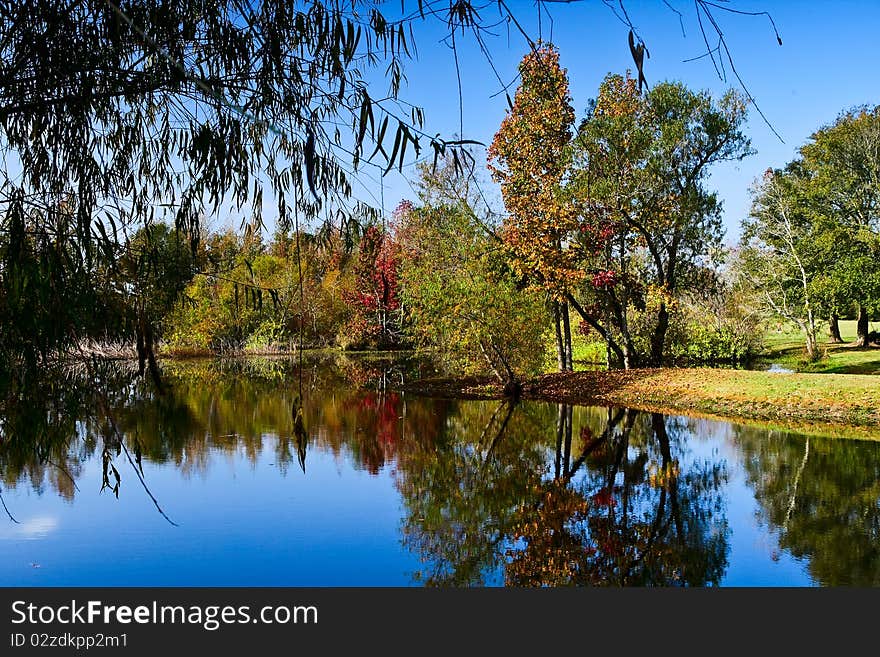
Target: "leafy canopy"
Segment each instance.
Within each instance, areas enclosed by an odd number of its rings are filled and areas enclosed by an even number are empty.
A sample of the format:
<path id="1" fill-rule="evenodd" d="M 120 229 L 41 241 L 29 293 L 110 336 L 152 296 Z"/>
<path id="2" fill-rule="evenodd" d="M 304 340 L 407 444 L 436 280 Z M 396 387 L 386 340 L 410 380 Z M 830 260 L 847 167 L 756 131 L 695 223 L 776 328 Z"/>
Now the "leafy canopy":
<path id="1" fill-rule="evenodd" d="M 562 183 L 567 171 L 567 149 L 571 139 L 574 117 L 566 71 L 560 67 L 558 51 L 552 45 L 543 45 L 525 56 L 519 66 L 522 81 L 516 92 L 512 107 L 502 123 L 488 151 L 491 173 L 499 184 L 509 218 L 502 227 L 502 237 L 510 255 L 511 266 L 518 275 L 528 278 L 533 285 L 544 288 L 559 297 L 584 277 L 577 261 L 577 252 L 566 245 L 579 226 L 577 209 L 562 194 Z"/>

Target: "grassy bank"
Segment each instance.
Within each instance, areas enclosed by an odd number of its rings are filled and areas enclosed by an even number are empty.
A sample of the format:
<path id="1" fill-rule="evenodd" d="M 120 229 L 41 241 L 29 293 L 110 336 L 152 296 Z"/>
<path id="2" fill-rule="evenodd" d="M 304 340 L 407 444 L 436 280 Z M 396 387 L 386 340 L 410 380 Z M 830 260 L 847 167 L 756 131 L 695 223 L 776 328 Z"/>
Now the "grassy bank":
<path id="1" fill-rule="evenodd" d="M 836 427 L 847 428 L 847 435 L 859 434 L 865 437 L 880 438 L 880 383 L 876 377 L 862 375 L 780 374 L 757 371 L 715 369 L 677 369 L 672 368 L 628 371 L 559 373 L 542 375 L 523 384 L 523 397 L 565 403 L 611 405 L 654 411 L 758 421 L 782 428 L 811 430 L 823 424 L 823 435 L 833 434 Z M 410 390 L 427 394 L 477 398 L 498 398 L 501 390 L 488 379 L 471 378 L 466 380 L 435 379 L 414 383 Z"/>
<path id="2" fill-rule="evenodd" d="M 760 357 L 760 361 L 767 364 L 776 363 L 782 367 L 800 372 L 807 372 L 831 374 L 880 374 L 880 346 L 861 348 L 853 346 L 857 335 L 856 320 L 841 320 L 839 324 L 843 343 L 837 344 L 829 342 L 827 326 L 823 326 L 820 337 L 819 346 L 823 356 L 819 361 L 810 362 L 806 359 L 803 336 L 794 326 L 783 326 L 779 329 L 768 331 L 764 337 L 765 351 Z M 872 322 L 869 330 L 880 330 L 880 322 Z"/>

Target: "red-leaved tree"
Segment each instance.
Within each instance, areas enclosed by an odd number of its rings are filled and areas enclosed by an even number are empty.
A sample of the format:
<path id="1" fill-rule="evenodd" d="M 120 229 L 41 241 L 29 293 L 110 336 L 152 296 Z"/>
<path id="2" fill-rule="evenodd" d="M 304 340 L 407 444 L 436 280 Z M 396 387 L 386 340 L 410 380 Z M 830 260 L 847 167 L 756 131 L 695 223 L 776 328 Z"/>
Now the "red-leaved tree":
<path id="1" fill-rule="evenodd" d="M 346 328 L 347 338 L 350 344 L 360 347 L 389 348 L 397 346 L 400 341 L 400 326 L 399 315 L 400 303 L 397 248 L 390 233 L 375 226 L 369 226 L 362 236 L 354 269 L 354 289 L 346 295 L 353 309 L 353 315 Z"/>

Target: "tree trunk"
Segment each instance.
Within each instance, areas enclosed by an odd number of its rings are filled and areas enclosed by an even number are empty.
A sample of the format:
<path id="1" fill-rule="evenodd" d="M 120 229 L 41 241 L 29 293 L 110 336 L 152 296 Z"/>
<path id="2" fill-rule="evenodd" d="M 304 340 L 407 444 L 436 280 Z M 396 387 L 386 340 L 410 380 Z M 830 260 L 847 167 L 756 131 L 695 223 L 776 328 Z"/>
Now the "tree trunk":
<path id="1" fill-rule="evenodd" d="M 625 304 L 618 300 L 612 289 L 609 294 L 610 307 L 610 311 L 614 318 L 621 335 L 622 351 L 622 362 L 624 369 L 629 370 L 638 367 L 639 361 L 638 351 L 635 346 L 629 327 Z"/>
<path id="2" fill-rule="evenodd" d="M 806 333 L 806 346 L 808 358 L 812 362 L 818 361 L 822 355 L 819 352 L 818 345 L 817 332 L 815 318 L 811 310 L 808 308 L 807 312 Z"/>
<path id="3" fill-rule="evenodd" d="M 859 308 L 859 313 L 857 323 L 857 346 L 864 347 L 868 345 L 868 341 L 869 323 L 867 311 L 864 306 L 860 305 Z"/>
<path id="4" fill-rule="evenodd" d="M 839 317 L 835 314 L 831 314 L 829 322 L 829 331 L 830 341 L 833 343 L 838 343 L 838 344 L 843 342 L 840 332 L 839 325 Z"/>
<path id="5" fill-rule="evenodd" d="M 657 317 L 657 323 L 653 334 L 651 338 L 651 365 L 657 367 L 662 367 L 665 338 L 669 323 L 669 315 L 665 303 L 661 302 Z"/>
<path id="6" fill-rule="evenodd" d="M 558 370 L 561 372 L 565 371 L 566 367 L 566 363 L 565 344 L 562 332 L 561 312 L 560 303 L 556 301 L 553 302 L 554 316 L 554 322 L 557 352 L 557 360 Z"/>
<path id="7" fill-rule="evenodd" d="M 818 360 L 819 358 L 818 350 L 815 338 L 808 333 L 806 337 L 806 341 L 805 345 L 807 356 L 809 361 L 813 362 Z"/>
<path id="8" fill-rule="evenodd" d="M 590 327 L 597 331 L 606 343 L 606 345 L 613 353 L 616 358 L 615 363 L 623 364 L 625 359 L 623 351 L 614 339 L 610 332 L 606 329 L 587 313 L 585 312 L 583 308 L 569 292 L 566 297 L 569 304 Z"/>
<path id="9" fill-rule="evenodd" d="M 624 329 L 622 337 L 623 343 L 623 351 L 624 357 L 623 359 L 624 369 L 633 369 L 639 367 L 639 354 L 628 328 L 625 317 L 621 317 L 621 325 Z"/>
<path id="10" fill-rule="evenodd" d="M 568 371 L 573 371 L 573 363 L 572 342 L 570 321 L 569 310 L 569 306 L 567 302 L 563 302 L 560 306 L 560 311 L 562 319 L 564 350 L 564 369 Z"/>

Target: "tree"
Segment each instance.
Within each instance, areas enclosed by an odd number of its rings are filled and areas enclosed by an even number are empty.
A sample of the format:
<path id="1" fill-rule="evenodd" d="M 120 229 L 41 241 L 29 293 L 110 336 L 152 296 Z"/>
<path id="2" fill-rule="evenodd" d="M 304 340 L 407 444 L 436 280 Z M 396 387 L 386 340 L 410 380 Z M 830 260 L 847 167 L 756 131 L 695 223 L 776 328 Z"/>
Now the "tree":
<path id="1" fill-rule="evenodd" d="M 144 373 L 145 363 L 149 365 L 154 380 L 159 381 L 158 367 L 154 352 L 154 343 L 161 339 L 167 326 L 163 321 L 172 311 L 179 297 L 194 276 L 199 264 L 185 236 L 162 222 L 142 227 L 129 242 L 120 259 L 116 283 L 121 288 L 130 283 L 132 289 L 131 300 L 126 306 L 131 306 L 132 321 L 140 323 L 135 329 L 140 374 Z"/>
<path id="2" fill-rule="evenodd" d="M 558 51 L 551 45 L 541 45 L 538 49 L 525 55 L 519 66 L 521 81 L 509 112 L 503 121 L 488 151 L 490 167 L 493 177 L 500 185 L 508 217 L 501 229 L 501 235 L 509 255 L 511 267 L 516 274 L 529 280 L 530 284 L 549 293 L 553 302 L 560 370 L 572 370 L 571 337 L 566 295 L 584 276 L 578 264 L 578 251 L 571 247 L 571 241 L 579 226 L 576 207 L 563 196 L 562 183 L 567 170 L 567 149 L 571 138 L 574 113 L 569 95 L 567 73 L 560 67 Z"/>
<path id="3" fill-rule="evenodd" d="M 818 359 L 816 301 L 812 277 L 822 261 L 817 257 L 812 222 L 803 202 L 804 178 L 795 163 L 783 171 L 767 170 L 762 180 L 754 186 L 752 207 L 749 217 L 743 220 L 741 241 L 743 264 L 746 274 L 760 293 L 765 304 L 775 314 L 796 324 L 804 334 L 807 357 L 813 360 Z"/>
<path id="4" fill-rule="evenodd" d="M 204 233 L 197 254 L 201 269 L 178 297 L 168 296 L 173 303 L 159 319 L 168 353 L 237 351 L 272 352 L 350 343 L 350 320 L 356 309 L 365 319 L 375 318 L 375 304 L 371 309 L 354 303 L 359 297 L 355 280 L 356 258 L 346 253 L 337 236 L 324 245 L 309 233 L 300 233 L 299 238 L 281 230 L 268 243 L 254 235 L 239 236 L 233 230 L 220 233 Z"/>
<path id="5" fill-rule="evenodd" d="M 880 106 L 872 107 L 862 106 L 843 112 L 834 123 L 817 130 L 800 150 L 804 168 L 809 172 L 811 200 L 814 210 L 826 223 L 832 235 L 833 253 L 829 254 L 829 262 L 836 271 L 824 271 L 832 315 L 837 315 L 841 302 L 858 305 L 858 345 L 867 345 L 869 313 L 880 313 L 880 275 L 876 263 L 880 257 Z"/>
<path id="6" fill-rule="evenodd" d="M 602 249 L 584 250 L 592 274 L 589 292 L 599 299 L 586 319 L 595 327 L 611 323 L 622 342 L 620 352 L 627 368 L 640 362 L 643 351 L 650 365 L 662 365 L 671 309 L 679 293 L 700 281 L 702 272 L 721 243 L 720 200 L 706 186 L 706 179 L 714 163 L 742 159 L 751 153 L 750 142 L 741 131 L 746 117 L 746 102 L 732 90 L 715 102 L 707 92 L 693 92 L 677 81 L 660 83 L 642 95 L 632 78 L 609 74 L 604 81 L 591 111 L 579 128 L 575 148 L 575 171 L 569 188 L 584 209 L 588 224 L 608 235 Z M 647 348 L 639 348 L 629 316 L 633 309 L 653 314 L 647 330 Z"/>
<path id="7" fill-rule="evenodd" d="M 868 330 L 868 315 L 879 312 L 880 280 L 876 265 L 880 256 L 880 242 L 873 244 L 876 240 L 865 231 L 855 231 L 835 221 L 821 209 L 810 214 L 813 218 L 813 247 L 817 253 L 817 265 L 810 282 L 818 306 L 829 320 L 829 335 L 832 342 L 843 343 L 838 324 L 839 317 L 849 315 L 855 310 L 857 321 L 857 346 L 867 346 Z"/>
<path id="8" fill-rule="evenodd" d="M 752 216 L 744 224 L 751 273 L 765 301 L 774 313 L 796 323 L 805 334 L 808 357 L 818 358 L 816 328 L 818 313 L 828 317 L 831 341 L 842 342 L 837 319 L 856 307 L 858 315 L 858 345 L 867 346 L 869 314 L 880 312 L 880 272 L 876 266 L 880 254 L 880 110 L 861 107 L 845 112 L 831 125 L 817 130 L 799 150 L 799 156 L 782 171 L 769 171 L 755 190 Z"/>
<path id="9" fill-rule="evenodd" d="M 424 111 L 400 98 L 406 60 L 414 53 L 416 34 L 424 23 L 437 20 L 444 25 L 455 51 L 457 38 L 469 32 L 491 60 L 484 38 L 500 17 L 465 0 L 444 7 L 420 2 L 401 7 L 337 0 L 307 0 L 301 3 L 180 0 L 38 0 L 0 4 L 0 148 L 8 165 L 0 184 L 0 311 L 6 334 L 0 340 L 0 378 L 22 378 L 24 370 L 38 377 L 56 355 L 70 355 L 84 339 L 125 339 L 151 346 L 147 333 L 156 319 L 129 294 L 130 288 L 109 283 L 128 238 L 143 226 L 166 220 L 197 246 L 205 214 L 224 210 L 260 230 L 264 192 L 272 194 L 279 223 L 299 235 L 306 221 L 319 221 L 348 236 L 351 223 L 377 217 L 377 211 L 352 196 L 352 182 L 365 165 L 387 172 L 428 146 L 436 157 L 455 153 L 462 140 L 445 140 L 424 131 Z M 697 0 L 695 10 L 719 36 L 718 53 L 730 58 L 713 2 Z M 536 45 L 506 2 L 497 4 L 501 21 L 516 28 L 530 49 Z M 645 52 L 644 43 L 624 14 L 632 53 L 641 73 Z M 389 88 L 376 91 L 383 80 Z"/>
<path id="10" fill-rule="evenodd" d="M 586 290 L 588 315 L 583 319 L 598 330 L 605 320 L 604 339 L 626 369 L 637 366 L 640 360 L 639 349 L 629 321 L 632 308 L 644 311 L 646 290 L 635 252 L 634 235 L 627 223 L 627 216 L 615 208 L 629 208 L 632 204 L 631 195 L 639 183 L 632 179 L 639 174 L 638 166 L 650 141 L 650 128 L 644 117 L 644 106 L 634 78 L 608 75 L 600 87 L 599 94 L 586 119 L 579 128 L 574 149 L 574 165 L 570 193 L 585 200 L 584 225 L 601 232 L 605 239 L 590 249 L 584 249 L 587 256 L 585 266 L 590 273 L 590 284 Z"/>
<path id="11" fill-rule="evenodd" d="M 413 53 L 414 24 L 438 15 L 421 9 L 395 20 L 377 7 L 335 0 L 260 3 L 145 0 L 39 0 L 0 5 L 0 148 L 10 166 L 0 181 L 0 245 L 9 263 L 51 259 L 57 244 L 67 254 L 39 274 L 55 298 L 35 304 L 37 291 L 16 266 L 1 267 L 2 287 L 31 295 L 31 315 L 16 313 L 17 293 L 0 298 L 4 327 L 26 339 L 0 342 L 3 369 L 40 361 L 85 339 L 114 337 L 144 340 L 153 316 L 125 322 L 95 311 L 97 306 L 139 308 L 122 287 L 113 305 L 98 302 L 106 276 L 124 252 L 125 237 L 164 218 L 197 245 L 205 212 L 240 212 L 256 233 L 261 226 L 264 190 L 272 194 L 279 224 L 300 230 L 299 222 L 332 216 L 337 224 L 375 216 L 375 211 L 352 197 L 351 167 L 372 165 L 385 171 L 428 144 L 440 155 L 456 145 L 423 133 L 423 111 L 398 101 L 404 62 Z M 482 18 L 465 3 L 455 3 L 446 16 L 450 30 L 482 30 Z M 367 89 L 372 67 L 382 65 L 391 92 Z M 57 308 L 67 309 L 63 322 L 51 316 Z"/>
<path id="12" fill-rule="evenodd" d="M 399 345 L 401 341 L 399 312 L 400 307 L 399 262 L 398 248 L 390 232 L 381 230 L 378 226 L 368 226 L 361 239 L 354 268 L 354 289 L 346 296 L 354 311 L 346 330 L 346 339 L 355 345 L 370 345 L 380 349 L 387 349 Z"/>
<path id="13" fill-rule="evenodd" d="M 222 233 L 206 235 L 198 252 L 199 259 L 206 264 L 199 275 L 194 277 L 178 297 L 174 295 L 172 304 L 160 318 L 167 327 L 164 338 L 172 348 L 184 352 L 190 351 L 237 352 L 244 348 L 254 333 L 259 332 L 264 322 L 274 316 L 280 299 L 275 288 L 281 286 L 281 272 L 287 263 L 284 259 L 264 253 L 263 242 L 251 236 L 244 238 L 229 230 Z"/>
<path id="14" fill-rule="evenodd" d="M 496 243 L 488 237 L 470 215 L 454 205 L 415 207 L 401 218 L 402 264 L 400 270 L 405 304 L 411 329 L 418 343 L 433 348 L 447 368 L 463 373 L 489 372 L 513 395 L 518 393 L 520 375 L 539 372 L 543 361 L 545 328 L 548 323 L 545 304 L 534 295 L 518 288 L 515 278 L 505 267 L 505 261 Z"/>

